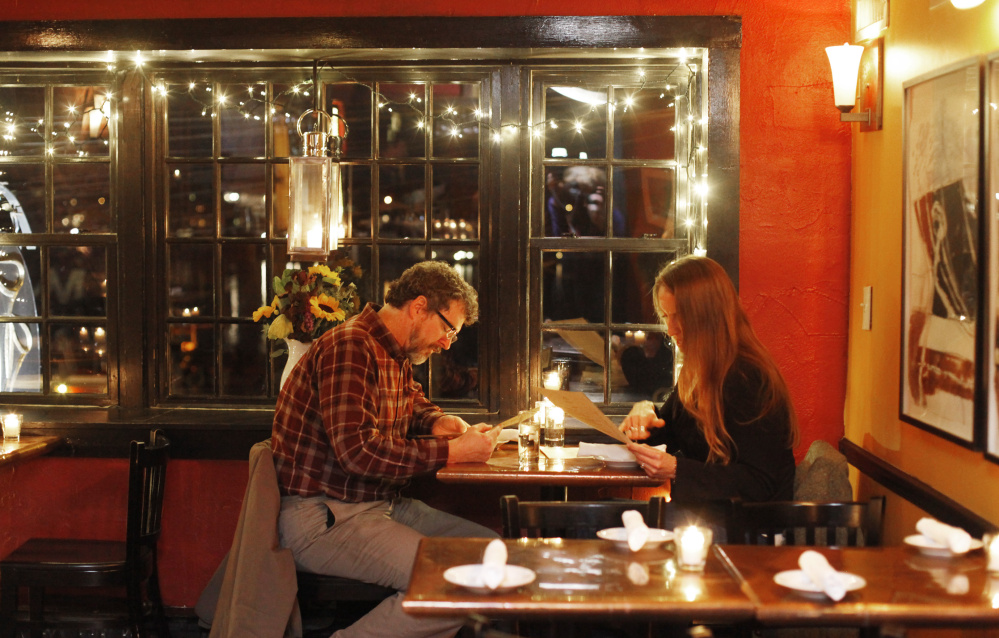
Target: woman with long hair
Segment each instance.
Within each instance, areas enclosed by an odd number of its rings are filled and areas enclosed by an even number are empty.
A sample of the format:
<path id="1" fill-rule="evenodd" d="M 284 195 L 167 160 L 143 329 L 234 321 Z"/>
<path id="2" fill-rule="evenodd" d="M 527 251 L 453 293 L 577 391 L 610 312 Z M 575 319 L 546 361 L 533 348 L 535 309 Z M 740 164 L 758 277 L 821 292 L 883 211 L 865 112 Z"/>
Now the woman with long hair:
<path id="1" fill-rule="evenodd" d="M 795 464 L 793 450 L 798 438 L 796 419 L 786 384 L 773 358 L 753 331 L 733 285 L 722 266 L 707 257 L 687 256 L 667 264 L 658 274 L 653 289 L 654 307 L 683 359 L 675 388 L 660 408 L 646 400 L 635 405 L 620 427 L 632 441 L 628 446 L 648 476 L 671 481 L 671 499 L 679 504 L 722 500 L 737 496 L 746 501 L 792 500 Z M 666 452 L 651 447 L 666 443 Z"/>

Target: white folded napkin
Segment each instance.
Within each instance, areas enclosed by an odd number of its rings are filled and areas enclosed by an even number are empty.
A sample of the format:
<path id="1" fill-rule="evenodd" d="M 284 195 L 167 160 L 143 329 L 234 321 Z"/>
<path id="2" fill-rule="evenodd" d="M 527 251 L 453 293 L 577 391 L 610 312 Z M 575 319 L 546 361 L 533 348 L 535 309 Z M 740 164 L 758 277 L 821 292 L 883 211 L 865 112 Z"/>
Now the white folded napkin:
<path id="1" fill-rule="evenodd" d="M 823 554 L 812 550 L 806 550 L 799 558 L 798 563 L 800 568 L 811 581 L 833 600 L 840 601 L 846 594 L 845 584 L 842 577 L 829 563 Z"/>
<path id="2" fill-rule="evenodd" d="M 505 567 L 508 555 L 505 543 L 499 539 L 494 539 L 489 544 L 484 552 L 482 566 L 482 576 L 483 584 L 490 589 L 496 589 L 503 581 L 505 573 Z"/>
<path id="3" fill-rule="evenodd" d="M 928 517 L 924 517 L 917 522 L 916 529 L 925 537 L 937 543 L 947 547 L 954 553 L 962 554 L 969 551 L 972 539 L 969 533 L 962 529 L 948 525 Z"/>
<path id="4" fill-rule="evenodd" d="M 649 529 L 644 520 L 640 512 L 636 510 L 629 510 L 622 513 L 622 519 L 626 532 L 627 542 L 631 551 L 638 551 L 644 546 L 649 536 Z"/>
<path id="5" fill-rule="evenodd" d="M 614 462 L 636 461 L 634 454 L 628 450 L 626 446 L 621 444 L 602 444 L 596 443 L 580 442 L 577 457 L 595 457 Z M 666 450 L 665 444 L 654 447 L 662 452 Z"/>

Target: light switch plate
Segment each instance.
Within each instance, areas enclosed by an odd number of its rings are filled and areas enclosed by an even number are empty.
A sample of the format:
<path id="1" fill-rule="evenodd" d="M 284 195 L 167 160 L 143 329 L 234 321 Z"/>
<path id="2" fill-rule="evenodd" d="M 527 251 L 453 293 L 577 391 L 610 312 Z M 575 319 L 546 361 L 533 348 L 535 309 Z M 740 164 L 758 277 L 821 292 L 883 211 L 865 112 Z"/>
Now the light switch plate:
<path id="1" fill-rule="evenodd" d="M 862 330 L 872 330 L 872 286 L 865 286 L 863 290 L 862 315 Z"/>

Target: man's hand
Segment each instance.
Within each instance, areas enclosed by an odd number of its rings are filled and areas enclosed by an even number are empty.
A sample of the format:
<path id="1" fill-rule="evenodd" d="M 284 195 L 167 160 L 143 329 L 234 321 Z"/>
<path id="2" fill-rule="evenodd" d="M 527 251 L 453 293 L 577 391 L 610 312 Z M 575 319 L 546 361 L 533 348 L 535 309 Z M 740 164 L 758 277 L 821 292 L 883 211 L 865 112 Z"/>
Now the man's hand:
<path id="1" fill-rule="evenodd" d="M 664 420 L 656 416 L 654 404 L 650 401 L 640 401 L 634 405 L 629 413 L 622 422 L 620 430 L 632 440 L 643 440 L 649 437 L 649 429 L 663 427 L 665 424 Z"/>
<path id="2" fill-rule="evenodd" d="M 459 417 L 452 415 L 446 415 L 437 419 L 432 426 L 432 434 L 435 436 L 455 436 L 463 434 L 470 427 L 469 424 Z"/>
<path id="3" fill-rule="evenodd" d="M 471 462 L 484 462 L 489 459 L 495 446 L 500 432 L 499 428 L 492 428 L 487 424 L 481 423 L 474 426 L 468 426 L 464 433 L 449 442 L 448 464 Z"/>

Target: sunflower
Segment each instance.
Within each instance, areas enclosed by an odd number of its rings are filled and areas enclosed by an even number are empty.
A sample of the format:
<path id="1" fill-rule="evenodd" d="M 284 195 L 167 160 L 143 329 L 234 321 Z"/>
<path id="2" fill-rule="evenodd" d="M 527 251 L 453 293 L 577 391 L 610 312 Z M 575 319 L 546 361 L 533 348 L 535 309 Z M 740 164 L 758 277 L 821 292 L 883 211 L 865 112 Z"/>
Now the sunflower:
<path id="1" fill-rule="evenodd" d="M 313 316 L 321 320 L 334 321 L 343 321 L 345 318 L 345 312 L 341 309 L 339 300 L 322 293 L 317 296 L 310 298 L 310 310 Z"/>
<path id="2" fill-rule="evenodd" d="M 256 311 L 254 311 L 252 316 L 254 321 L 257 322 L 262 318 L 271 318 L 276 309 L 279 307 L 279 299 L 276 295 L 270 305 L 268 305 L 259 307 Z"/>

